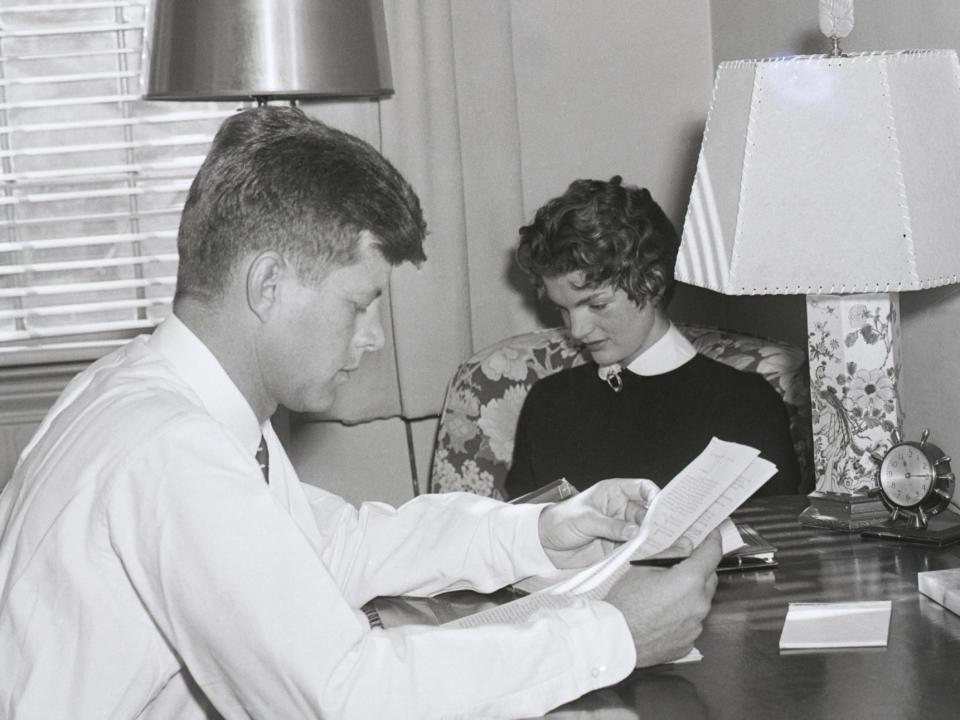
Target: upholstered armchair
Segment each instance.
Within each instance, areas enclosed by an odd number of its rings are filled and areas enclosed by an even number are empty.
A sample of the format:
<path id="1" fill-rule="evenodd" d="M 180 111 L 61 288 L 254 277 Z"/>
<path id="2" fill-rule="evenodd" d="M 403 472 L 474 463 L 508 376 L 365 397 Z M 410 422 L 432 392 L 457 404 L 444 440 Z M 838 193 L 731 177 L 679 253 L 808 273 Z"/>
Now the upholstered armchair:
<path id="1" fill-rule="evenodd" d="M 428 492 L 464 491 L 504 499 L 503 485 L 512 457 L 514 435 L 519 413 L 530 386 L 537 380 L 560 370 L 585 363 L 589 359 L 571 343 L 561 327 L 522 334 L 501 341 L 480 351 L 460 365 L 448 387 L 441 414 Z M 801 472 L 801 493 L 813 490 L 812 445 L 808 371 L 805 351 L 780 341 L 701 326 L 678 324 L 678 328 L 687 336 L 699 352 L 743 371 L 758 372 L 780 393 L 789 413 L 791 433 Z"/>

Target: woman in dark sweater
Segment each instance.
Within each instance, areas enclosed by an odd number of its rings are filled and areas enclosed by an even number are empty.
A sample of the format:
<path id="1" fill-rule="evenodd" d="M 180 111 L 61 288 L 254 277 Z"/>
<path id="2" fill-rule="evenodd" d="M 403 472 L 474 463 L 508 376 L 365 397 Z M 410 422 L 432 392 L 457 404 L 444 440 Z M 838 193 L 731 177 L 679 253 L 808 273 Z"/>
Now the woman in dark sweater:
<path id="1" fill-rule="evenodd" d="M 559 309 L 572 340 L 583 345 L 594 362 L 548 376 L 533 385 L 520 413 L 506 490 L 514 498 L 563 476 L 581 490 L 608 477 L 646 477 L 663 486 L 705 448 L 711 437 L 750 445 L 778 467 L 778 472 L 756 494 L 790 494 L 798 492 L 799 471 L 790 436 L 787 411 L 775 389 L 758 374 L 741 372 L 698 353 L 664 313 L 674 286 L 673 272 L 679 241 L 677 231 L 647 190 L 623 185 L 619 175 L 609 181 L 579 180 L 538 210 L 533 222 L 521 229 L 517 258 L 542 295 Z"/>

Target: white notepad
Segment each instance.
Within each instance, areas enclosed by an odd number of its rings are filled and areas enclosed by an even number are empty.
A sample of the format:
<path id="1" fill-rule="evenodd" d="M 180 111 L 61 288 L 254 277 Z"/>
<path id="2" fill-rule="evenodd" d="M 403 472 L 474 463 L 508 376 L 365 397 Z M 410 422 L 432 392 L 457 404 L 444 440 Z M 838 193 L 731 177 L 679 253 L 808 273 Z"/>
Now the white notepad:
<path id="1" fill-rule="evenodd" d="M 887 601 L 874 601 L 819 603 L 790 603 L 779 642 L 780 649 L 883 647 L 887 645 L 892 603 Z"/>

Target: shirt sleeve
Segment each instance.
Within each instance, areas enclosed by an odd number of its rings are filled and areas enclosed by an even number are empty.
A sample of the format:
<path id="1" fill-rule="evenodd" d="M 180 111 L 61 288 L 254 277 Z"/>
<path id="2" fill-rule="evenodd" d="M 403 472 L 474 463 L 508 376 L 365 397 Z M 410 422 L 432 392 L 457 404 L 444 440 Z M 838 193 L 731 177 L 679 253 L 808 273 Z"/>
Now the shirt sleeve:
<path id="1" fill-rule="evenodd" d="M 397 508 L 382 503 L 366 502 L 357 509 L 336 496 L 308 485 L 304 485 L 323 543 L 323 560 L 349 601 L 362 604 L 374 596 L 410 595 L 422 596 L 463 589 L 491 592 L 521 578 L 555 570 L 539 542 L 538 519 L 544 505 L 514 505 L 466 493 L 424 494 Z"/>
<path id="2" fill-rule="evenodd" d="M 137 451 L 111 484 L 105 514 L 110 542 L 152 625 L 224 717 L 341 717 L 345 718 L 518 717 L 539 715 L 590 690 L 616 682 L 632 671 L 636 656 L 623 615 L 605 602 L 589 602 L 539 615 L 520 625 L 468 629 L 416 626 L 394 630 L 371 630 L 341 590 L 340 580 L 324 563 L 325 548 L 317 547 L 267 489 L 254 462 L 237 453 L 236 443 L 207 425 L 186 420 Z M 440 514 L 444 506 L 418 503 L 394 516 L 373 508 L 374 519 L 355 518 L 371 537 L 408 542 L 415 536 L 410 528 L 393 536 L 379 526 L 418 523 Z M 468 536 L 500 529 L 492 515 L 464 528 L 462 546 L 489 546 L 493 565 L 501 565 L 493 539 L 471 540 Z M 452 502 L 461 522 L 473 512 L 486 516 L 485 504 Z M 336 558 L 349 558 L 348 548 L 365 544 L 345 537 L 333 552 Z M 528 532 L 528 517 L 521 513 L 504 521 Z M 353 555 L 359 561 L 381 562 L 379 553 Z M 423 535 L 441 526 L 420 526 Z M 435 544 L 440 538 L 432 535 L 421 542 Z M 357 527 L 341 531 L 352 536 Z"/>

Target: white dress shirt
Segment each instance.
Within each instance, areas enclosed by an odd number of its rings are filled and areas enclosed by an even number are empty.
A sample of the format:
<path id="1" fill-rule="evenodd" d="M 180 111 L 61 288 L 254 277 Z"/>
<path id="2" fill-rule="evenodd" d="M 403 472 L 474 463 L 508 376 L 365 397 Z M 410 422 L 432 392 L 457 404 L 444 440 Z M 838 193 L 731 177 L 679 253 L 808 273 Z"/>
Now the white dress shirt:
<path id="1" fill-rule="evenodd" d="M 269 422 L 261 428 L 245 399 L 207 348 L 175 317 L 94 364 L 68 386 L 28 446 L 0 500 L 0 718 L 19 719 L 196 718 L 328 718 L 528 717 L 623 678 L 634 668 L 635 651 L 623 616 L 606 602 L 588 602 L 542 615 L 523 625 L 466 629 L 420 626 L 373 630 L 358 607 L 376 595 L 426 595 L 461 587 L 488 591 L 552 567 L 538 542 L 538 506 L 514 506 L 466 494 L 425 495 L 395 509 L 380 502 L 354 506 L 299 479 Z M 271 457 L 268 486 L 254 458 L 262 432 Z"/>

